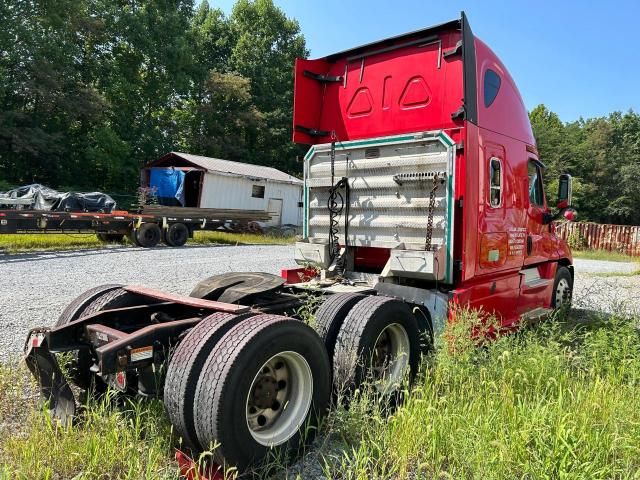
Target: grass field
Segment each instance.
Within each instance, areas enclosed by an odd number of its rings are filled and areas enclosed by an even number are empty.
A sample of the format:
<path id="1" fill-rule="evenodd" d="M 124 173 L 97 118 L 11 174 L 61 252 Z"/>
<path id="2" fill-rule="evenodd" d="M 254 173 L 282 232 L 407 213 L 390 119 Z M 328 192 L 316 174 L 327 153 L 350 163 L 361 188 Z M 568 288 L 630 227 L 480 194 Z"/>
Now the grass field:
<path id="1" fill-rule="evenodd" d="M 505 479 L 522 478 L 575 479 L 637 478 L 640 470 L 640 339 L 636 328 L 640 319 L 605 318 L 597 315 L 585 319 L 553 320 L 478 348 L 467 339 L 476 317 L 466 314 L 467 319 L 450 328 L 434 357 L 424 362 L 422 376 L 408 394 L 404 405 L 389 416 L 371 396 L 362 392 L 352 399 L 350 409 L 334 410 L 325 423 L 318 459 L 326 477 L 332 479 Z M 86 405 L 79 425 L 63 430 L 53 425 L 22 392 L 31 390 L 22 368 L 7 365 L 0 369 L 0 478 L 25 479 L 76 478 L 172 479 L 177 477 L 172 448 L 176 441 L 159 402 L 142 400 L 121 403 L 105 400 Z M 306 478 L 291 475 L 280 466 L 271 466 L 271 478 Z M 258 478 L 268 476 L 266 470 L 258 473 Z"/>
<path id="2" fill-rule="evenodd" d="M 10 253 L 16 253 L 28 251 L 67 250 L 89 248 L 104 248 L 112 244 L 105 244 L 99 241 L 95 235 L 89 234 L 7 234 L 0 236 L 0 249 Z M 250 244 L 284 244 L 291 243 L 296 239 L 292 237 L 282 237 L 270 235 L 262 235 L 243 233 L 233 233 L 209 231 L 195 232 L 194 238 L 189 240 L 188 244 L 218 244 L 237 245 Z M 124 245 L 132 245 L 126 238 L 123 242 Z"/>
<path id="3" fill-rule="evenodd" d="M 599 260 L 622 262 L 636 262 L 640 263 L 640 257 L 636 257 L 624 254 L 617 252 L 608 251 L 604 250 L 573 250 L 572 255 L 576 258 Z"/>

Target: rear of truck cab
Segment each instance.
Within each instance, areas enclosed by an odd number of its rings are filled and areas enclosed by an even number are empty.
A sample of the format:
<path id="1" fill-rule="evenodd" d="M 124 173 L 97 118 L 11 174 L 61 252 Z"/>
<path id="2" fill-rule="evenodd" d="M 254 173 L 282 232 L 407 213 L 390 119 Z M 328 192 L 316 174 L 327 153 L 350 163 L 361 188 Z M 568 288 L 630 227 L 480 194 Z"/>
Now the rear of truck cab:
<path id="1" fill-rule="evenodd" d="M 557 264 L 571 265 L 568 247 L 554 235 L 542 184 L 543 165 L 538 158 L 526 108 L 511 76 L 497 56 L 481 41 L 474 37 L 464 14 L 459 20 L 315 60 L 298 60 L 295 68 L 294 141 L 313 145 L 305 158 L 304 241 L 296 245 L 296 258 L 300 264 L 314 264 L 332 273 L 331 238 L 337 238 L 347 260 L 345 276 L 359 277 L 366 272 L 369 283 L 393 283 L 434 291 L 448 291 L 458 302 L 496 314 L 505 325 L 515 324 L 528 315 L 549 311 Z M 326 209 L 332 185 L 343 177 L 348 179 L 350 191 L 338 218 Z M 435 188 L 435 208 L 430 209 L 431 192 Z M 431 181 L 441 175 L 442 185 Z"/>

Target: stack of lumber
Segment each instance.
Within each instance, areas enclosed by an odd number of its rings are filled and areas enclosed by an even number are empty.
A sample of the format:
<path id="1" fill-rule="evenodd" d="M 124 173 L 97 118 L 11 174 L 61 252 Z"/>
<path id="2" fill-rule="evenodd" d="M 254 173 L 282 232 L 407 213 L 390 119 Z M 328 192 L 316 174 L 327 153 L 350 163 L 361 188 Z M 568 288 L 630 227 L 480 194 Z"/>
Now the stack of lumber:
<path id="1" fill-rule="evenodd" d="M 222 209 L 205 208 L 183 207 L 171 207 L 159 205 L 145 205 L 142 209 L 141 213 L 159 216 L 174 217 L 185 217 L 197 219 L 219 220 L 243 223 L 254 221 L 267 221 L 271 218 L 268 212 L 260 210 Z"/>

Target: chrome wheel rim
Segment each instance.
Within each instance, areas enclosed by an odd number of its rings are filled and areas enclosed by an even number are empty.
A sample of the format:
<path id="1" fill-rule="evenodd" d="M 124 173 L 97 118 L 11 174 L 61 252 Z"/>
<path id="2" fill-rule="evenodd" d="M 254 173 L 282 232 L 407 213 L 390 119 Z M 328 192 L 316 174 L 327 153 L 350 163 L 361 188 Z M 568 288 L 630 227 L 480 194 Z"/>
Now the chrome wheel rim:
<path id="1" fill-rule="evenodd" d="M 297 352 L 285 351 L 272 357 L 264 363 L 255 376 L 249 390 L 246 402 L 246 420 L 249 431 L 254 440 L 262 445 L 272 447 L 286 442 L 299 430 L 307 417 L 311 404 L 313 393 L 313 376 L 308 363 L 304 357 Z"/>
<path id="2" fill-rule="evenodd" d="M 564 305 L 569 303 L 571 296 L 571 288 L 568 281 L 564 278 L 561 278 L 556 286 L 555 297 L 555 308 L 559 308 Z"/>
<path id="3" fill-rule="evenodd" d="M 388 393 L 398 389 L 409 363 L 410 345 L 408 333 L 404 327 L 397 323 L 393 323 L 384 328 L 376 340 L 374 346 L 371 364 L 371 369 L 375 386 L 377 390 L 384 393 Z"/>

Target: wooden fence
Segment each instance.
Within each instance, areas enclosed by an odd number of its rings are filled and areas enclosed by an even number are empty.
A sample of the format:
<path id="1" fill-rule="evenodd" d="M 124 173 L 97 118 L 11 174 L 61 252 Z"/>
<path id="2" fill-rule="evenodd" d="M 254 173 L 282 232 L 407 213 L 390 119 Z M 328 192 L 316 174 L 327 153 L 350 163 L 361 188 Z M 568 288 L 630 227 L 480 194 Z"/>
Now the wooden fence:
<path id="1" fill-rule="evenodd" d="M 573 248 L 581 248 L 614 251 L 629 255 L 640 256 L 640 226 L 631 226 L 604 224 L 586 223 L 576 222 L 574 223 L 565 223 L 556 225 L 556 231 L 558 236 L 568 241 Z"/>

